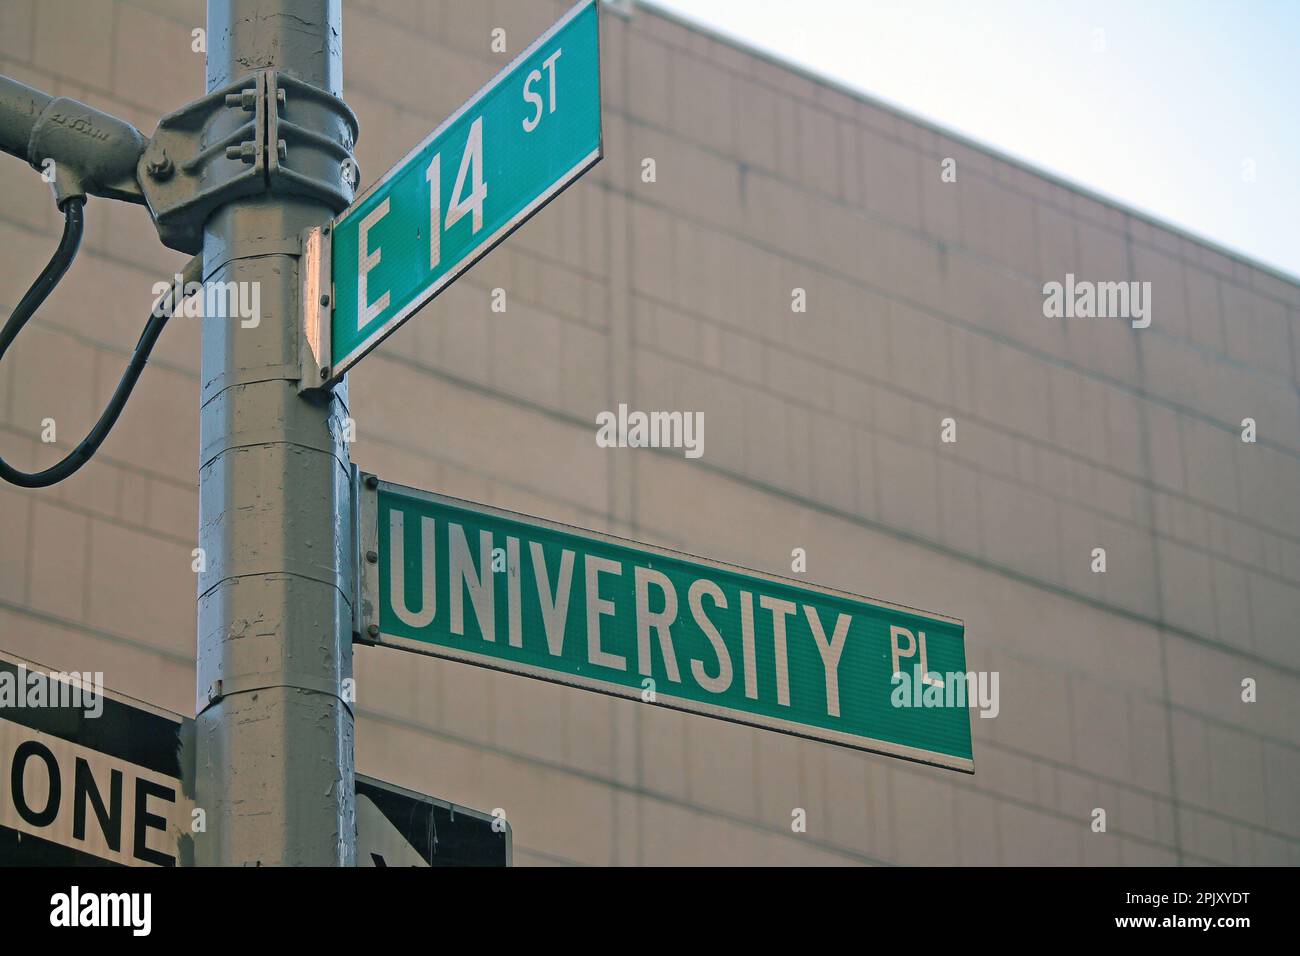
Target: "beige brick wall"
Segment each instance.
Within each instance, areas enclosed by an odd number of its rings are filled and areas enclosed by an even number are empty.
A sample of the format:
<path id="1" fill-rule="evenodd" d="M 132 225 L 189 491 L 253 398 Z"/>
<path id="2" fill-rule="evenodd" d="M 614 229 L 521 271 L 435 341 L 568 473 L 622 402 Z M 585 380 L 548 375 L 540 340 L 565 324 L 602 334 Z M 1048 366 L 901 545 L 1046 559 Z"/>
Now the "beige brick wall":
<path id="1" fill-rule="evenodd" d="M 794 546 L 808 550 L 810 580 L 962 617 L 972 666 L 1001 672 L 1001 716 L 973 722 L 977 773 L 971 778 L 387 650 L 359 649 L 358 765 L 363 771 L 470 806 L 508 811 L 520 864 L 793 863 L 1300 864 L 1300 285 L 873 103 L 731 46 L 644 7 L 604 17 L 605 161 L 393 337 L 351 376 L 357 463 L 390 479 L 782 573 Z M 198 328 L 175 320 L 112 438 L 77 479 L 36 494 L 0 487 L 0 647 L 66 669 L 102 669 L 115 688 L 187 713 L 193 710 L 194 583 L 188 562 L 196 531 Z M 5 456 L 29 468 L 55 458 L 39 440 L 41 419 L 54 417 L 63 451 L 93 422 L 138 335 L 151 285 L 184 262 L 157 244 L 143 209 L 93 200 L 85 249 L 65 282 L 0 367 L 0 440 Z M 344 16 L 346 96 L 360 117 L 362 177 L 372 181 L 504 64 L 489 48 L 489 30 L 504 26 L 513 55 L 563 11 L 562 0 L 348 0 Z M 114 111 L 146 129 L 202 89 L 202 58 L 188 49 L 202 3 L 9 1 L 0 6 L 0 72 Z M 44 185 L 20 162 L 2 159 L 0 307 L 10 310 L 54 246 L 58 225 Z M 619 404 L 705 412 L 705 456 L 596 448 L 594 415 Z M 1070 272 L 1083 280 L 1152 282 L 1154 324 L 1139 332 L 1123 321 L 1044 319 L 1041 286 Z M 1107 808 L 1109 833 L 1089 831 L 1092 808 Z M 1108 573 L 1090 572 L 1091 548 L 1107 548 Z M 1258 420 L 1259 443 L 1240 442 L 1242 418 Z M 808 313 L 790 313 L 792 288 L 807 289 Z M 940 443 L 940 420 L 957 419 L 958 442 Z M 1242 678 L 1258 680 L 1258 703 L 1240 702 Z M 491 312 L 490 291 L 508 289 L 509 312 Z M 808 811 L 808 833 L 790 832 L 792 808 Z M 957 159 L 958 182 L 940 182 L 943 158 Z M 641 182 L 642 158 L 656 159 L 658 182 Z M 72 16 L 94 29 L 59 29 Z"/>

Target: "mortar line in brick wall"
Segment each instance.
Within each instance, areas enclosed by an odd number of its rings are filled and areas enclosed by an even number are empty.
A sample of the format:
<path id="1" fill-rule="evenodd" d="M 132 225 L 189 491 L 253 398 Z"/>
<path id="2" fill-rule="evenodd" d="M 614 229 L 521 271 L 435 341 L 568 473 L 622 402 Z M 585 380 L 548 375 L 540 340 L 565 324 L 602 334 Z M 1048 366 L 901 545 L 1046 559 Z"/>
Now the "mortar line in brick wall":
<path id="1" fill-rule="evenodd" d="M 943 555 L 1003 576 L 1018 582 L 1148 626 L 1161 629 L 1199 645 L 1272 668 L 1292 678 L 1300 679 L 1300 668 L 1269 660 L 1255 652 L 1243 650 L 1169 622 L 1157 620 L 1141 612 L 1106 603 L 1102 600 L 980 557 L 973 556 L 943 543 L 834 506 L 738 472 L 712 464 L 701 458 L 692 462 L 693 467 L 702 468 L 751 488 L 828 515 L 937 552 Z M 432 367 L 406 357 L 389 355 L 388 359 L 421 370 L 434 377 L 466 389 L 506 401 L 561 422 L 589 427 L 587 422 L 572 415 L 551 409 L 497 388 Z M 676 449 L 638 449 L 677 461 Z"/>
<path id="2" fill-rule="evenodd" d="M 742 54 L 861 104 L 880 110 L 917 129 L 934 134 L 992 160 L 1006 164 L 1041 181 L 1098 204 L 1117 214 L 1138 220 L 1152 227 L 1294 286 L 1300 284 L 1300 278 L 1273 266 L 1265 264 L 1150 214 L 1129 206 L 1117 199 L 1064 178 L 1025 160 L 930 121 L 899 106 L 844 84 L 681 17 L 646 0 L 635 0 L 638 8 L 693 33 L 728 47 Z M 721 62 L 704 61 L 691 50 L 639 29 L 634 20 L 632 30 L 643 39 L 716 68 L 738 79 L 837 119 L 861 122 L 858 118 L 833 110 L 815 99 L 808 99 L 764 81 L 760 76 L 741 73 Z M 872 125 L 872 130 L 888 135 L 901 145 L 916 146 Z M 997 183 L 996 177 L 984 177 Z"/>
<path id="3" fill-rule="evenodd" d="M 80 345 L 111 355 L 116 359 L 121 359 L 123 368 L 133 353 L 134 345 L 127 347 L 118 342 L 98 339 L 87 335 L 73 326 L 43 313 L 42 329 L 63 336 Z M 151 355 L 148 363 L 149 367 L 161 369 L 198 381 L 200 375 L 197 371 Z M 13 307 L 8 303 L 0 301 L 0 309 L 11 312 Z M 49 310 L 54 315 L 59 314 L 53 310 Z M 183 317 L 176 321 L 186 321 Z"/>
<path id="4" fill-rule="evenodd" d="M 1019 648 L 986 642 L 983 647 L 997 652 L 1010 659 L 1031 664 L 1064 676 L 1086 678 L 1090 684 L 1125 696 L 1134 702 L 1162 706 L 1165 702 L 1162 696 L 1154 694 L 1138 685 L 1121 683 L 1061 660 L 1025 652 Z M 1174 711 L 1193 717 L 1207 724 L 1286 749 L 1300 753 L 1300 741 L 1293 741 L 1271 735 L 1242 724 L 1236 724 L 1207 711 L 1203 711 L 1171 701 L 1169 705 Z"/>
<path id="5" fill-rule="evenodd" d="M 151 118 L 153 122 L 145 124 L 150 128 L 140 130 L 146 137 L 152 135 L 157 120 L 183 105 L 183 101 L 164 107 L 144 103 L 128 98 L 118 91 L 87 82 L 84 77 L 75 76 L 29 62 L 24 62 L 10 57 L 0 56 L 0 72 L 10 73 L 9 63 L 21 67 L 22 71 L 37 75 L 50 81 L 44 84 L 34 83 L 27 84 L 41 86 L 48 90 L 60 84 L 67 84 L 75 89 L 71 92 L 58 94 L 81 100 L 96 100 L 86 104 L 116 115 L 132 114 Z M 124 116 L 129 122 L 136 123 L 130 116 Z"/>
<path id="6" fill-rule="evenodd" d="M 520 863 L 520 855 L 535 857 L 548 864 L 554 866 L 585 867 L 596 866 L 601 864 L 590 864 L 526 846 L 513 839 L 513 835 L 511 848 L 513 865 L 517 867 Z"/>
<path id="7" fill-rule="evenodd" d="M 594 506 L 558 497 L 552 490 L 528 484 L 511 477 L 491 472 L 467 462 L 433 452 L 421 447 L 390 438 L 372 436 L 365 439 L 365 447 L 372 445 L 388 448 L 466 473 L 497 485 L 517 491 L 533 497 L 548 499 L 565 509 L 571 509 L 595 522 L 609 522 L 609 527 L 623 527 L 622 523 L 611 517 L 607 508 Z"/>
<path id="8" fill-rule="evenodd" d="M 96 464 L 107 464 L 145 480 L 155 481 L 181 490 L 192 491 L 197 495 L 197 477 L 193 483 L 176 478 L 174 475 L 145 469 L 137 464 L 99 451 L 95 457 Z M 0 421 L 0 433 L 12 435 L 37 442 L 36 433 L 28 433 L 17 427 Z M 71 450 L 72 446 L 61 441 L 53 443 L 53 447 Z"/>
<path id="9" fill-rule="evenodd" d="M 1170 794 L 1127 782 L 1062 760 L 993 740 L 981 740 L 979 746 L 997 750 L 1012 756 L 1048 766 L 1055 770 L 1086 777 L 1097 783 L 1131 792 L 1167 805 L 1172 809 L 1176 805 Z M 1300 837 L 1245 819 L 1231 816 L 1183 797 L 1178 800 L 1178 806 L 1247 829 L 1300 846 Z M 1207 727 L 1212 726 L 1223 728 L 1263 741 L 1273 742 L 1292 750 L 1300 750 L 1296 745 L 1275 740 L 1179 705 L 1171 704 L 1172 711 L 1195 717 Z M 1146 702 L 1160 704 L 1159 699 L 1145 698 Z"/>
<path id="10" fill-rule="evenodd" d="M 869 221 L 895 229 L 913 238 L 930 243 L 943 243 L 976 262 L 995 265 L 1038 288 L 1041 277 L 964 244 L 957 238 L 942 236 L 911 224 L 888 218 L 881 213 L 800 180 L 792 179 L 777 170 L 748 163 L 707 143 L 618 107 L 606 104 L 603 113 L 617 117 L 628 123 L 668 137 L 730 165 L 743 163 L 747 172 L 846 208 Z M 1190 260 L 1156 244 L 1138 238 L 1109 224 L 1085 217 L 1072 208 L 1037 194 L 1027 192 L 973 169 L 964 174 L 1005 189 L 1021 198 L 1107 233 L 1111 239 L 1131 238 L 1141 248 L 1257 295 L 1287 309 L 1294 309 L 1296 303 L 1253 285 L 1243 284 L 1236 276 Z M 921 158 L 942 159 L 939 153 L 889 134 L 882 134 L 891 144 L 916 152 Z M 373 90 L 364 90 L 366 95 L 409 116 L 418 116 L 410 108 Z M 1247 266 L 1294 287 L 1300 283 L 1296 278 L 1271 273 L 1266 266 L 1247 260 L 1240 260 Z M 1220 353 L 1209 352 L 1227 363 L 1257 373 L 1263 371 Z M 591 178 L 602 186 L 613 187 L 608 173 L 597 168 Z M 1149 330 L 1201 350 L 1197 343 L 1170 335 L 1157 328 Z M 1203 240 L 1188 236 L 1182 237 L 1202 248 L 1214 249 Z M 1137 213 L 1119 210 L 1134 218 L 1142 218 Z M 862 128 L 877 132 L 876 128 L 859 123 Z M 1177 234 L 1162 226 L 1157 226 L 1173 236 Z M 1287 382 L 1291 387 L 1300 389 L 1294 382 Z"/>
<path id="11" fill-rule="evenodd" d="M 945 253 L 956 252 L 973 263 L 999 271 L 1028 288 L 1039 289 L 1041 276 L 1025 272 L 1006 262 L 964 244 L 960 240 L 911 228 L 863 207 L 849 206 L 842 199 L 776 175 L 760 173 L 774 181 L 848 208 L 857 217 L 897 230 L 925 243 L 942 247 Z M 1249 364 L 1224 353 L 1208 348 L 1193 340 L 1175 335 L 1155 325 L 1144 333 L 1177 344 L 1213 361 L 1248 374 L 1253 378 L 1300 393 L 1300 384 L 1294 379 Z M 1112 239 L 1131 240 L 1143 248 L 1160 254 L 1182 266 L 1191 266 L 1201 274 L 1210 274 L 1213 270 L 1172 255 L 1157 247 L 1133 238 L 1131 234 L 1110 230 Z M 1250 286 L 1243 285 L 1233 277 L 1218 275 L 1217 280 L 1227 281 L 1235 287 L 1270 300 L 1289 313 L 1294 309 L 1290 303 Z M 722 224 L 701 220 L 691 220 L 701 227 L 720 235 L 758 246 L 751 237 L 741 236 Z M 674 215 L 686 219 L 691 218 L 669 207 L 647 201 L 647 205 L 669 210 Z M 1077 213 L 1060 210 L 1070 217 L 1076 228 L 1075 244 L 1077 247 Z M 595 184 L 614 192 L 610 182 L 598 178 Z M 716 152 L 717 157 L 734 164 L 736 159 Z M 754 167 L 746 166 L 747 174 L 754 174 Z M 790 257 L 788 251 L 774 254 Z M 1219 306 L 1221 324 L 1223 309 Z M 1289 330 L 1294 323 L 1288 322 Z"/>
<path id="12" fill-rule="evenodd" d="M 122 635 L 90 624 L 69 619 L 29 606 L 16 604 L 0 597 L 0 610 L 35 619 L 45 623 L 84 634 L 113 643 L 160 656 L 171 662 L 183 665 L 191 670 L 195 666 L 192 654 L 172 651 L 162 647 Z"/>
<path id="13" fill-rule="evenodd" d="M 163 19 L 190 29 L 204 26 L 203 22 L 193 23 L 174 15 L 174 9 L 165 11 L 149 5 L 141 3 L 137 0 L 118 0 L 119 3 L 123 3 Z"/>
<path id="14" fill-rule="evenodd" d="M 621 251 L 623 260 L 617 274 L 621 277 L 621 288 L 616 289 L 612 278 L 616 267 L 613 250 L 609 257 L 610 280 L 609 289 L 611 300 L 621 302 L 627 335 L 619 336 L 612 317 L 615 310 L 611 308 L 609 340 L 613 357 L 618 364 L 618 376 L 631 399 L 638 400 L 640 391 L 635 356 L 639 347 L 638 308 L 633 291 L 636 285 L 635 271 L 639 260 L 636 251 L 636 233 L 632 223 L 633 203 L 624 196 L 617 211 L 622 215 L 622 235 L 619 242 L 609 242 L 609 248 Z M 611 470 L 611 491 L 618 501 L 615 484 L 620 474 L 627 475 L 628 491 L 628 525 L 639 536 L 638 480 L 639 470 L 630 459 L 621 473 Z M 645 753 L 642 711 L 638 709 L 634 713 L 635 778 L 639 787 L 643 786 L 645 777 Z M 636 862 L 639 867 L 645 863 L 645 817 L 638 803 L 636 812 L 637 820 Z M 631 79 L 630 57 L 627 52 L 628 31 L 624 30 L 622 36 L 624 47 L 622 61 L 624 91 L 630 89 Z M 606 199 L 606 222 L 617 228 L 610 215 L 615 207 Z M 609 409 L 617 407 L 619 397 L 611 393 Z M 613 354 L 616 340 L 622 347 L 622 355 Z M 609 375 L 606 380 L 612 387 L 615 383 L 614 375 Z M 689 750 L 682 758 L 689 762 Z M 628 132 L 623 129 L 625 145 Z"/>
<path id="15" fill-rule="evenodd" d="M 746 174 L 761 176 L 794 190 L 806 193 L 846 209 L 858 218 L 896 230 L 911 238 L 942 247 L 948 253 L 954 252 L 971 262 L 1003 273 L 1023 286 L 1037 290 L 1041 287 L 1041 275 L 1026 272 L 1009 263 L 964 244 L 959 239 L 928 232 L 887 218 L 875 211 L 848 203 L 843 199 L 781 175 L 745 164 Z M 1300 396 L 1300 382 L 1252 365 L 1221 352 L 1210 349 L 1190 339 L 1175 335 L 1154 324 L 1143 333 L 1172 342 L 1261 381 L 1284 387 Z M 1222 281 L 1271 301 L 1289 313 L 1295 308 L 1290 301 L 1241 283 L 1233 276 L 1219 274 L 1210 269 L 1135 238 L 1129 233 L 1098 226 L 1092 226 L 1109 232 L 1111 239 L 1134 243 L 1145 250 L 1157 253 L 1184 267 L 1191 267 L 1201 274 L 1213 275 L 1217 279 L 1216 292 L 1219 297 L 1219 323 L 1223 324 Z M 671 207 L 642 200 L 651 207 L 668 210 L 674 216 L 686 219 L 717 234 L 761 248 L 761 244 L 754 237 L 736 233 L 724 224 L 695 219 Z M 739 162 L 736 158 L 685 138 L 650 122 L 627 116 L 628 122 L 670 136 L 730 165 Z M 1027 200 L 1054 208 L 1070 218 L 1075 233 L 1074 246 L 1079 247 L 1077 228 L 1081 218 L 1077 213 L 1041 199 L 1021 194 Z M 610 192 L 618 192 L 608 179 L 597 177 L 593 184 Z M 794 259 L 794 254 L 782 251 L 775 254 Z M 1037 230 L 1037 216 L 1033 223 Z"/>
<path id="16" fill-rule="evenodd" d="M 1259 524 L 1247 516 L 1236 514 L 1178 491 L 1158 486 L 1151 479 L 1122 472 L 1025 434 L 1008 430 L 976 415 L 962 416 L 1007 436 L 1042 448 L 1083 465 L 1108 473 L 1141 489 L 1155 492 L 1236 522 L 1254 531 L 1300 547 L 1300 539 Z M 882 437 L 917 450 L 937 455 L 935 445 L 882 430 L 874 424 L 843 417 L 835 411 L 764 387 L 759 384 L 646 344 L 644 351 L 748 388 L 775 394 L 792 406 L 820 415 L 876 437 Z M 1134 517 L 1107 511 L 1084 500 L 1056 494 L 1046 487 L 1010 474 L 995 471 L 969 459 L 959 458 L 947 463 L 954 467 L 972 471 L 981 476 L 1026 489 L 1095 516 L 1122 523 L 1131 523 Z M 1246 563 L 1233 556 L 1159 529 L 1156 522 L 1138 526 L 1155 530 L 1160 537 L 1229 564 L 1287 585 L 1300 587 L 1300 581 L 1265 567 Z M 937 412 L 942 408 L 925 399 L 905 394 L 911 400 L 922 402 Z M 877 384 L 875 380 L 859 379 L 870 384 Z"/>
<path id="17" fill-rule="evenodd" d="M 890 865 L 888 861 L 801 834 L 795 834 L 781 827 L 771 826 L 716 807 L 695 803 L 668 793 L 643 786 L 623 783 L 613 776 L 606 776 L 580 768 L 426 724 L 422 722 L 366 707 L 358 707 L 358 716 L 369 718 L 410 731 L 571 777 L 617 791 L 649 799 L 718 819 L 758 832 L 790 839 L 798 839 L 801 845 L 811 844 L 828 852 L 875 865 Z"/>
<path id="18" fill-rule="evenodd" d="M 86 507 L 80 506 L 66 499 L 41 499 L 43 504 L 120 529 L 144 535 L 161 542 L 189 548 L 195 544 L 193 540 L 159 531 L 148 526 L 137 524 L 114 515 L 109 515 Z M 38 500 L 36 496 L 29 496 L 34 500 Z"/>
<path id="19" fill-rule="evenodd" d="M 714 806 L 693 802 L 664 791 L 621 783 L 615 778 L 468 736 L 397 715 L 365 707 L 358 707 L 359 715 L 413 732 L 477 750 L 612 789 L 653 800 L 770 835 L 799 840 L 801 844 L 809 843 L 828 852 L 875 865 L 898 865 L 897 861 L 873 856 L 801 834 L 795 835 L 782 826 L 768 826 L 763 823 Z M 979 775 L 944 781 L 955 790 L 974 794 L 1075 825 L 1083 825 L 1079 818 L 1060 810 L 1000 791 L 992 790 L 975 785 Z M 1132 831 L 1112 829 L 1107 832 L 1144 846 L 1169 851 L 1168 844 Z M 886 759 L 863 753 L 864 766 L 885 765 L 891 773 L 912 771 L 908 767 L 877 764 Z M 1086 777 L 1093 776 L 1088 771 L 1070 767 L 1070 771 Z M 1195 856 L 1203 863 L 1221 862 L 1208 857 Z M 1236 825 L 1249 826 L 1248 822 L 1225 818 Z M 918 767 L 913 775 L 930 775 Z M 1034 757 L 1032 761 L 1046 764 L 1040 758 Z M 984 744 L 1004 750 L 999 744 Z"/>
<path id="20" fill-rule="evenodd" d="M 183 273 L 185 262 L 178 260 L 171 272 L 165 274 L 160 270 L 144 265 L 138 260 L 112 254 L 95 245 L 88 238 L 79 253 L 79 258 L 84 257 L 95 259 L 131 271 L 147 278 L 141 287 L 151 289 L 155 281 L 165 281 L 172 284 L 176 273 Z M 41 229 L 24 220 L 12 218 L 0 211 L 0 221 L 37 238 L 48 239 L 53 243 L 57 243 L 59 233 Z M 141 297 L 141 321 L 142 325 L 149 307 L 153 304 L 154 298 L 151 293 Z"/>
<path id="21" fill-rule="evenodd" d="M 1168 635 L 1162 629 L 1157 636 L 1166 736 L 1167 768 L 1171 800 L 1173 805 L 1173 834 L 1176 857 L 1180 866 L 1183 862 L 1183 851 L 1179 805 L 1177 756 L 1173 727 L 1173 715 L 1168 662 Z M 1157 617 L 1162 621 L 1166 619 L 1163 584 L 1162 559 L 1155 530 L 1156 510 L 1154 492 L 1149 488 L 1143 492 L 1149 521 L 1151 546 L 1150 551 L 1154 584 L 1153 591 Z M 1144 408 L 1138 419 L 1139 449 L 1145 472 L 1149 475 L 1154 473 L 1149 424 L 1149 408 Z M 1138 383 L 1146 382 L 1145 361 L 1145 343 L 1140 336 L 1135 342 L 1135 358 Z M 1135 273 L 1131 243 L 1125 242 L 1126 266 L 1130 277 Z M 1234 469 L 1234 490 L 1240 491 L 1240 481 Z M 1179 447 L 1186 467 L 1186 449 Z"/>
<path id="22" fill-rule="evenodd" d="M 677 218 L 751 246 L 762 252 L 794 261 L 807 270 L 934 317 L 952 327 L 961 329 L 1036 359 L 1052 367 L 1073 372 L 1091 380 L 1104 383 L 1130 395 L 1142 397 L 1223 431 L 1235 434 L 1238 427 L 1222 423 L 1202 412 L 1129 384 L 1123 380 L 1083 366 L 982 325 L 947 313 L 925 304 L 868 284 L 853 276 L 829 269 L 816 260 L 797 258 L 790 253 L 727 228 L 697 218 L 679 210 L 606 185 L 606 189 L 613 194 L 628 196 L 650 208 L 670 213 Z M 1257 443 L 1300 462 L 1300 452 L 1270 439 L 1260 438 Z M 1293 385 L 1291 390 L 1300 393 Z"/>

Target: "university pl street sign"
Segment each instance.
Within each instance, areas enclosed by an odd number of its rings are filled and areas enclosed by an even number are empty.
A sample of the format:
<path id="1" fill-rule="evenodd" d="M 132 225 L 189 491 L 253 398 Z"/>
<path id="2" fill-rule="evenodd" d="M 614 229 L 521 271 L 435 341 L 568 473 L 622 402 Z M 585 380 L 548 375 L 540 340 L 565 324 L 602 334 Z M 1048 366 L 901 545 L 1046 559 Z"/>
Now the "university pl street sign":
<path id="1" fill-rule="evenodd" d="M 964 630 L 960 621 L 760 572 L 363 477 L 359 485 L 360 629 L 362 640 L 967 772 L 974 772 L 970 727 L 964 693 L 952 697 L 965 671 Z"/>
<path id="2" fill-rule="evenodd" d="M 305 248 L 303 389 L 329 386 L 419 309 L 592 166 L 602 157 L 598 1 L 583 0 L 354 202 L 327 229 L 308 231 Z"/>

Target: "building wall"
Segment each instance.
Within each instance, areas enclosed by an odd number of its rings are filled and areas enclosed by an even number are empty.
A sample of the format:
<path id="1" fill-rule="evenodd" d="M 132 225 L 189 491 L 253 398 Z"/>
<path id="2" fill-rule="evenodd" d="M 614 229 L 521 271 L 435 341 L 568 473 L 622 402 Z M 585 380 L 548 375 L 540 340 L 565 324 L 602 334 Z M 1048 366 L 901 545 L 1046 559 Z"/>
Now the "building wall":
<path id="1" fill-rule="evenodd" d="M 1300 285 L 885 107 L 735 47 L 645 7 L 603 15 L 605 160 L 361 364 L 351 380 L 356 463 L 388 479 L 788 575 L 792 548 L 807 550 L 809 580 L 963 618 L 971 667 L 1000 672 L 1001 714 L 972 719 L 977 774 L 966 776 L 389 650 L 357 649 L 359 769 L 465 805 L 507 811 L 519 864 L 893 863 L 1044 864 L 1300 863 Z M 193 714 L 199 335 L 194 319 L 173 321 L 117 428 L 91 466 L 57 488 L 30 493 L 0 485 L 0 647 L 56 667 L 102 671 L 113 688 Z M 39 439 L 42 418 L 55 418 L 62 453 L 85 433 L 109 395 L 149 308 L 151 284 L 178 271 L 185 258 L 162 249 L 142 208 L 92 200 L 83 254 L 0 368 L 0 453 L 28 468 L 55 460 Z M 360 117 L 362 181 L 373 181 L 510 58 L 490 52 L 490 30 L 503 26 L 513 56 L 562 13 L 562 0 L 348 0 L 344 18 L 346 97 Z M 204 17 L 198 0 L 7 0 L 0 8 L 0 72 L 115 112 L 144 128 L 202 91 L 203 61 L 189 46 Z M 59 224 L 46 187 L 16 160 L 2 159 L 0 306 L 9 311 L 53 250 Z M 595 415 L 619 406 L 704 412 L 705 454 L 595 446 Z M 1065 278 L 1152 282 L 1153 323 L 1044 318 L 1042 284 Z M 1107 573 L 1091 572 L 1093 548 L 1107 549 Z M 807 313 L 791 312 L 792 289 L 806 289 Z M 940 442 L 940 420 L 952 417 L 958 441 Z M 508 292 L 507 314 L 489 308 L 496 287 Z M 1258 442 L 1240 440 L 1245 417 L 1258 422 Z M 1242 679 L 1257 681 L 1258 702 L 1242 702 Z M 791 832 L 793 809 L 807 811 L 807 833 Z M 1107 810 L 1107 833 L 1089 828 L 1096 807 Z M 957 161 L 957 182 L 940 180 L 946 157 Z M 656 160 L 657 182 L 641 181 L 645 157 Z"/>

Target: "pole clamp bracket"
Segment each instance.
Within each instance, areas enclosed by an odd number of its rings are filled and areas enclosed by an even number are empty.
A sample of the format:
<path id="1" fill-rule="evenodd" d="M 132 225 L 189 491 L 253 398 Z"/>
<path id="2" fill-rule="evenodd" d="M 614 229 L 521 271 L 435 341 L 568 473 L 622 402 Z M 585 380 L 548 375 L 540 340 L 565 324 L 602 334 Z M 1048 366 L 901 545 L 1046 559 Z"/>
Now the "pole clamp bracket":
<path id="1" fill-rule="evenodd" d="M 204 224 L 215 210 L 232 201 L 261 194 L 298 195 L 323 203 L 336 214 L 352 203 L 359 174 L 353 153 L 359 129 L 355 115 L 342 99 L 280 71 L 265 69 L 246 75 L 163 117 L 138 162 L 137 178 L 164 246 L 195 255 L 202 250 Z"/>

